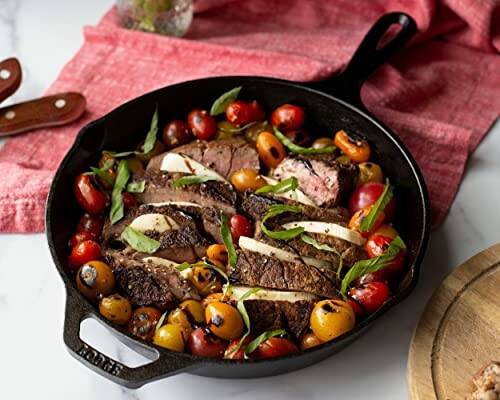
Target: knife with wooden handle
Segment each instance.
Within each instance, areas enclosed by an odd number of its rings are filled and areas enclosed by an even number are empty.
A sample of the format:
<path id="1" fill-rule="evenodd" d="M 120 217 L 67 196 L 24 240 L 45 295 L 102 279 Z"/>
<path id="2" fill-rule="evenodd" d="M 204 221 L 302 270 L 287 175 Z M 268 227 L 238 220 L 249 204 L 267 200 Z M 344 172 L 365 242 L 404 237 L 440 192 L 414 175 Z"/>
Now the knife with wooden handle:
<path id="1" fill-rule="evenodd" d="M 20 85 L 22 78 L 22 72 L 21 67 L 19 61 L 15 58 L 10 58 L 0 62 L 0 102 L 6 99 L 16 92 Z"/>

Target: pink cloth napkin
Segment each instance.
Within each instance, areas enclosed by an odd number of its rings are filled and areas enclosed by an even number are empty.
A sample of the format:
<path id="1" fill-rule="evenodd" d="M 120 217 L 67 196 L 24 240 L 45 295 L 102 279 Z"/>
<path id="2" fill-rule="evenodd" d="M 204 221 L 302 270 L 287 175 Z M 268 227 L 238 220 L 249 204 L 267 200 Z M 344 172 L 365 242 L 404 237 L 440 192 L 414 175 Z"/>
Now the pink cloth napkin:
<path id="1" fill-rule="evenodd" d="M 70 126 L 33 132 L 9 139 L 0 152 L 3 190 L 0 196 L 0 232 L 39 232 L 44 230 L 43 218 L 46 196 L 56 168 L 82 126 L 106 113 L 125 101 L 157 88 L 185 80 L 218 75 L 262 75 L 301 81 L 320 79 L 328 76 L 347 62 L 363 36 L 379 16 L 388 11 L 404 11 L 416 18 L 421 34 L 388 65 L 386 65 L 364 85 L 363 98 L 368 108 L 399 135 L 416 158 L 424 174 L 430 192 L 434 227 L 442 222 L 456 194 L 467 159 L 497 117 L 500 109 L 500 57 L 500 4 L 493 0 L 363 0 L 312 1 L 270 0 L 200 0 L 195 3 L 196 11 L 193 24 L 185 39 L 180 39 L 120 29 L 114 7 L 107 13 L 97 27 L 85 27 L 85 44 L 63 70 L 47 92 L 80 91 L 88 98 L 88 111 L 82 119 Z"/>

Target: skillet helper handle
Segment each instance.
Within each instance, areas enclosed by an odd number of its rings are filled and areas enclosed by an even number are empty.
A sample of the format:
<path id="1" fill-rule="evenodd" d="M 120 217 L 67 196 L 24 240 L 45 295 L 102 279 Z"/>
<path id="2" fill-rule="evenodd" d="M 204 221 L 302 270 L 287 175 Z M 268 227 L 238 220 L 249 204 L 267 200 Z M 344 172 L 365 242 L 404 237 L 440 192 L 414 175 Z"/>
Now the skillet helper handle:
<path id="1" fill-rule="evenodd" d="M 16 92 L 19 87 L 21 83 L 22 77 L 22 72 L 21 67 L 19 61 L 15 58 L 10 58 L 0 62 L 0 102 L 6 99 Z"/>
<path id="2" fill-rule="evenodd" d="M 17 134 L 30 130 L 67 124 L 76 120 L 84 113 L 86 105 L 86 101 L 83 95 L 79 93 L 67 92 L 44 97 L 38 99 L 16 104 L 11 106 L 0 108 L 0 136 L 5 136 Z"/>
<path id="3" fill-rule="evenodd" d="M 341 72 L 330 79 L 318 83 L 317 87 L 326 93 L 331 94 L 361 109 L 365 109 L 360 97 L 361 88 L 363 84 L 369 77 L 373 73 L 385 63 L 411 39 L 417 31 L 417 26 L 415 20 L 410 16 L 404 13 L 396 12 L 383 15 L 372 27 L 365 36 L 348 64 Z M 400 26 L 400 30 L 391 35 L 391 27 L 396 26 Z"/>
<path id="4" fill-rule="evenodd" d="M 75 295 L 68 292 L 66 304 L 64 327 L 64 341 L 71 355 L 85 365 L 99 374 L 116 383 L 131 388 L 138 388 L 145 384 L 164 377 L 180 373 L 186 371 L 194 365 L 194 361 L 187 360 L 184 354 L 166 350 L 164 351 L 156 351 L 161 355 L 154 361 L 145 365 L 133 368 L 127 366 L 105 355 L 82 340 L 80 336 L 80 325 L 83 320 L 92 316 L 95 312 L 90 305 Z"/>

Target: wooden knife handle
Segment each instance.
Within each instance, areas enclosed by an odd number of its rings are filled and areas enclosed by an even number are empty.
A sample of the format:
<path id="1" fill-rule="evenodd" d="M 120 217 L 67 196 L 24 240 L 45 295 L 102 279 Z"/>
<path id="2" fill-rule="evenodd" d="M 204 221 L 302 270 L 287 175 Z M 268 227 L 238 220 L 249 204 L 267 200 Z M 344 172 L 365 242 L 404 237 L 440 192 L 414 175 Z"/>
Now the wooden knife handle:
<path id="1" fill-rule="evenodd" d="M 72 122 L 80 117 L 85 112 L 86 102 L 84 96 L 78 93 L 70 92 L 52 95 L 2 108 L 0 108 L 0 136 L 4 136 L 16 134 L 35 129 L 63 125 Z"/>
<path id="2" fill-rule="evenodd" d="M 0 102 L 1 102 L 11 96 L 19 88 L 22 78 L 22 72 L 21 67 L 19 61 L 15 58 L 10 58 L 0 62 Z"/>

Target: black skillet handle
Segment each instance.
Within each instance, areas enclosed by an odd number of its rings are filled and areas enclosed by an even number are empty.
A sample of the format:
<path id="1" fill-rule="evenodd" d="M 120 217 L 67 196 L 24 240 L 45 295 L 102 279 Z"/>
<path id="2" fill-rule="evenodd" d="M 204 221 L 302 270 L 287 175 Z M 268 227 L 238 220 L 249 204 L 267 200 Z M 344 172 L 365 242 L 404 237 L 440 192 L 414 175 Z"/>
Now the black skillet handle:
<path id="1" fill-rule="evenodd" d="M 368 78 L 373 73 L 389 59 L 394 54 L 404 46 L 417 31 L 417 25 L 413 18 L 405 13 L 395 12 L 384 15 L 376 22 L 365 36 L 348 64 L 341 72 L 326 80 L 314 83 L 312 86 L 316 89 L 335 96 L 361 109 L 365 109 L 360 97 L 361 86 Z M 401 27 L 399 31 L 389 38 L 387 42 L 381 44 L 381 39 L 390 34 L 390 28 L 397 24 Z"/>
<path id="2" fill-rule="evenodd" d="M 137 388 L 149 382 L 165 377 L 183 372 L 193 368 L 195 363 L 182 355 L 184 354 L 172 352 L 167 350 L 159 352 L 160 356 L 154 361 L 148 364 L 134 368 L 129 367 L 103 354 L 86 343 L 80 337 L 80 327 L 81 321 L 92 316 L 95 312 L 92 307 L 79 299 L 75 295 L 68 292 L 67 297 L 64 327 L 64 340 L 72 356 L 94 371 L 116 383 L 131 388 Z"/>

